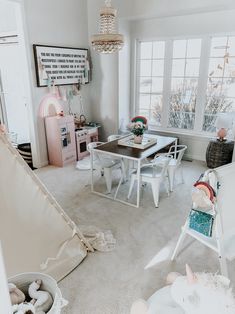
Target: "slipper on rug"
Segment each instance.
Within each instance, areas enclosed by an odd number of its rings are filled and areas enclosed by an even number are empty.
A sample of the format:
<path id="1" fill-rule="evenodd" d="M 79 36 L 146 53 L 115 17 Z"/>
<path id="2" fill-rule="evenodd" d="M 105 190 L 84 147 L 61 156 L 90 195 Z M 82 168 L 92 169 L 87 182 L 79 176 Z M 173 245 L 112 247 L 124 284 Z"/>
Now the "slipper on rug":
<path id="1" fill-rule="evenodd" d="M 81 160 L 77 161 L 76 168 L 76 169 L 81 170 L 90 170 L 91 168 L 91 161 L 90 156 L 88 156 L 86 157 Z"/>
<path id="2" fill-rule="evenodd" d="M 81 230 L 84 236 L 91 246 L 96 250 L 102 252 L 109 252 L 114 250 L 116 245 L 116 240 L 113 236 L 112 232 L 109 230 L 103 230 L 103 231 L 98 228 L 94 226 L 80 226 Z"/>

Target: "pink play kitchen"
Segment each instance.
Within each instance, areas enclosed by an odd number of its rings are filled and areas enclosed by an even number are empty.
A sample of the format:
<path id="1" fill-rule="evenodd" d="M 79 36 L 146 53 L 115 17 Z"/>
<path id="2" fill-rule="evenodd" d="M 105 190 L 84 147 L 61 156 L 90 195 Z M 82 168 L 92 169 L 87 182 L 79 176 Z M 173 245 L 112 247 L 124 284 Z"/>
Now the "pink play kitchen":
<path id="1" fill-rule="evenodd" d="M 67 115 L 69 116 L 54 116 L 46 117 L 45 120 L 46 131 L 49 162 L 52 165 L 62 167 L 67 164 L 82 159 L 90 153 L 87 150 L 87 145 L 91 142 L 98 141 L 98 126 L 86 126 L 75 129 L 74 116 Z"/>

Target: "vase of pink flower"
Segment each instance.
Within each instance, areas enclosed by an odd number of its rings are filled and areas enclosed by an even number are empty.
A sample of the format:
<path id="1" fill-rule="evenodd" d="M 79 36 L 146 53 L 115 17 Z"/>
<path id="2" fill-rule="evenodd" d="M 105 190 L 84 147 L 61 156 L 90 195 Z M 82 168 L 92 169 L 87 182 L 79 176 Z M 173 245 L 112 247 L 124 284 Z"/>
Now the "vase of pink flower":
<path id="1" fill-rule="evenodd" d="M 142 122 L 140 121 L 136 121 L 138 122 L 132 122 L 130 125 L 130 129 L 131 131 L 134 135 L 134 143 L 137 144 L 141 144 L 143 139 L 143 135 L 146 129 L 146 125 Z"/>
<path id="2" fill-rule="evenodd" d="M 144 135 L 134 135 L 134 143 L 137 144 L 142 144 L 143 136 Z"/>

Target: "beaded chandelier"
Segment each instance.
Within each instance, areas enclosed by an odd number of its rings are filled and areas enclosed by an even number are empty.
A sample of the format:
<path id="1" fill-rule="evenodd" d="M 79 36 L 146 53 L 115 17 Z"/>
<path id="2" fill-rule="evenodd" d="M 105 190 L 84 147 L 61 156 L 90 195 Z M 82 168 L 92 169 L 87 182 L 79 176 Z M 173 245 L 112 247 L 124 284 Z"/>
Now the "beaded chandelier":
<path id="1" fill-rule="evenodd" d="M 100 53 L 104 53 L 106 54 L 113 53 L 121 49 L 123 49 L 122 48 L 124 44 L 124 40 L 123 35 L 119 34 L 116 33 L 115 28 L 115 24 L 116 20 L 117 10 L 112 7 L 111 4 L 111 0 L 105 0 L 105 7 L 101 8 L 100 13 L 100 33 L 92 36 L 91 41 L 93 49 Z"/>

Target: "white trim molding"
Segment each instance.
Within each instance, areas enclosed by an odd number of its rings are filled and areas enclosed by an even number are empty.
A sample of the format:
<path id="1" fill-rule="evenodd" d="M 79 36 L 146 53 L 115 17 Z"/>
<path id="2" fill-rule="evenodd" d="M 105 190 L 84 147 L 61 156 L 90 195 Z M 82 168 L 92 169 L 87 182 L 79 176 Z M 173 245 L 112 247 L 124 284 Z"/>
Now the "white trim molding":
<path id="1" fill-rule="evenodd" d="M 150 129 L 149 131 L 150 133 L 155 134 L 169 136 L 177 137 L 179 140 L 180 144 L 182 144 L 187 145 L 187 149 L 184 156 L 186 159 L 204 161 L 205 163 L 206 157 L 206 153 L 207 147 L 210 141 L 211 140 L 217 138 L 213 136 L 202 136 L 199 134 L 192 134 L 180 132 L 172 132 L 168 130 L 167 131 L 161 130 L 156 130 Z"/>
<path id="2" fill-rule="evenodd" d="M 163 90 L 162 93 L 163 97 L 161 117 L 161 126 L 157 126 L 154 122 L 149 121 L 149 129 L 172 134 L 178 134 L 182 137 L 185 136 L 193 138 L 210 139 L 215 137 L 215 131 L 213 132 L 204 131 L 203 128 L 207 90 L 207 85 L 211 48 L 211 40 L 213 37 L 234 36 L 234 34 L 228 33 L 224 34 L 212 34 L 192 36 L 186 36 L 170 38 L 140 39 L 135 40 L 136 44 L 135 69 L 133 77 L 135 84 L 135 89 L 133 95 L 132 109 L 135 115 L 139 115 L 139 97 L 140 93 L 139 86 L 140 77 L 139 73 L 140 63 L 140 44 L 143 42 L 165 41 L 165 53 L 164 80 Z M 170 109 L 171 82 L 172 76 L 173 45 L 174 40 L 189 40 L 192 39 L 201 39 L 201 55 L 196 59 L 200 59 L 199 74 L 195 79 L 198 79 L 195 110 L 195 116 L 193 129 L 170 128 L 168 124 Z M 150 112 L 151 108 L 146 109 Z M 185 74 L 183 77 L 186 78 Z M 146 94 L 151 94 L 151 92 Z"/>

